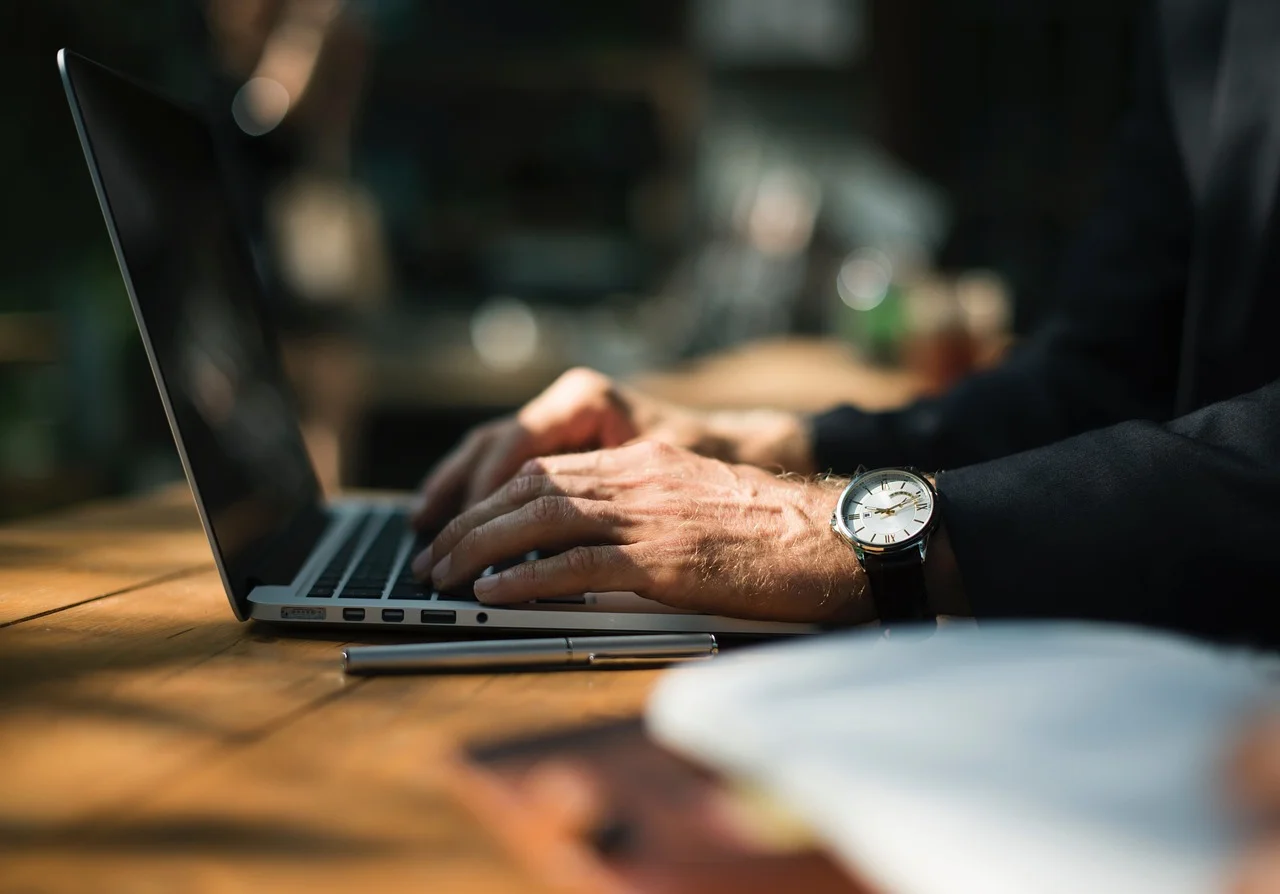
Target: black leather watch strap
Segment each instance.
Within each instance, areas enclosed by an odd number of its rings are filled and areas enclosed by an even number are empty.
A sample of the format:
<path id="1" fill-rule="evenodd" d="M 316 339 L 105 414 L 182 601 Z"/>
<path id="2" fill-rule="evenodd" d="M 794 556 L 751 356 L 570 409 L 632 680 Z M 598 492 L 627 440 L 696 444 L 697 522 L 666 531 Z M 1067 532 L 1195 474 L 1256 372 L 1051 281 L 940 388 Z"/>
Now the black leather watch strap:
<path id="1" fill-rule="evenodd" d="M 919 553 L 914 550 L 903 556 L 864 555 L 863 564 L 866 573 L 881 626 L 904 623 L 936 620 L 936 615 L 930 611 L 922 562 Z"/>

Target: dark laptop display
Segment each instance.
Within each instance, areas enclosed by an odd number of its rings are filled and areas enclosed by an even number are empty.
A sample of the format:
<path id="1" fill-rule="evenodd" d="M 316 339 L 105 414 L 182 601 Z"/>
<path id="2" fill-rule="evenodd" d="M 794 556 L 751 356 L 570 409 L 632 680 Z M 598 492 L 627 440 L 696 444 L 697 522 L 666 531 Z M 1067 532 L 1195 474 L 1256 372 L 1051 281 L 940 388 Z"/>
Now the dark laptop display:
<path id="1" fill-rule="evenodd" d="M 168 417 L 228 594 L 238 617 L 289 623 L 620 632 L 811 633 L 807 625 L 752 621 L 678 611 L 629 592 L 584 593 L 571 599 L 509 607 L 482 605 L 469 585 L 442 594 L 412 576 L 411 559 L 421 547 L 408 523 L 407 494 L 323 502 L 282 373 L 274 333 L 262 316 L 263 291 L 250 251 L 227 196 L 212 133 L 200 117 L 100 66 L 65 51 L 58 55 L 73 114 Z"/>
<path id="2" fill-rule="evenodd" d="M 273 335 L 260 314 L 261 287 L 245 240 L 217 175 L 220 170 L 211 133 L 200 117 L 72 53 L 62 54 L 63 71 L 100 196 L 139 323 L 184 463 L 238 614 L 248 616 L 247 595 L 256 583 L 289 583 L 313 547 L 325 521 L 317 480 L 305 451 L 291 397 L 283 381 Z"/>

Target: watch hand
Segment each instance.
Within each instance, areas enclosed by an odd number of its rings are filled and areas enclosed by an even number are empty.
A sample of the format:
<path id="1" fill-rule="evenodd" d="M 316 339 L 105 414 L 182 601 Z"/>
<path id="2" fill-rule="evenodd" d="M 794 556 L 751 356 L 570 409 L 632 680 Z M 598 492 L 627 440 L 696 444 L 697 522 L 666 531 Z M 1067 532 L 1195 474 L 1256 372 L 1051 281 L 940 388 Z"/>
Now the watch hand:
<path id="1" fill-rule="evenodd" d="M 884 508 L 884 509 L 872 507 L 872 511 L 880 515 L 887 515 L 895 513 L 912 501 L 908 499 L 893 506 Z"/>

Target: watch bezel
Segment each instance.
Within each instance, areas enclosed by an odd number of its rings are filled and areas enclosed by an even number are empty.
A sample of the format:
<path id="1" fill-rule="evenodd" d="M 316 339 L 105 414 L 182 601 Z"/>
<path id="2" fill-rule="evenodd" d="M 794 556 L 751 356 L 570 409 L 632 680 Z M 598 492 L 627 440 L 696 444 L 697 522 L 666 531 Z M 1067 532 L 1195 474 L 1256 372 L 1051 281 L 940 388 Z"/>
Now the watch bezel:
<path id="1" fill-rule="evenodd" d="M 838 499 L 831 523 L 833 530 L 858 552 L 877 556 L 894 555 L 912 550 L 921 550 L 935 526 L 937 518 L 937 490 L 922 473 L 912 468 L 900 467 L 883 467 L 858 473 L 846 486 Z M 846 506 L 852 494 L 867 478 L 886 473 L 899 474 L 913 479 L 930 493 L 930 512 L 929 517 L 920 531 L 900 543 L 877 545 L 861 541 L 846 525 Z"/>

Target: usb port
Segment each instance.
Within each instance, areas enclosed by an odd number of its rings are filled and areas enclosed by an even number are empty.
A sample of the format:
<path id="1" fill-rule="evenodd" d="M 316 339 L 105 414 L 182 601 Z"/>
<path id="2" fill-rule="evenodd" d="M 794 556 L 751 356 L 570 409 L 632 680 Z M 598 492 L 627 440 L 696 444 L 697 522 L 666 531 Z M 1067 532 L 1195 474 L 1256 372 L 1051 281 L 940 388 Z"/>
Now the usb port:
<path id="1" fill-rule="evenodd" d="M 381 615 L 383 622 L 402 622 L 404 619 L 404 609 L 383 609 Z"/>
<path id="2" fill-rule="evenodd" d="M 343 621 L 363 621 L 365 617 L 365 608 L 343 608 Z"/>
<path id="3" fill-rule="evenodd" d="M 422 610 L 420 619 L 422 624 L 456 624 L 456 611 L 448 610 Z"/>

